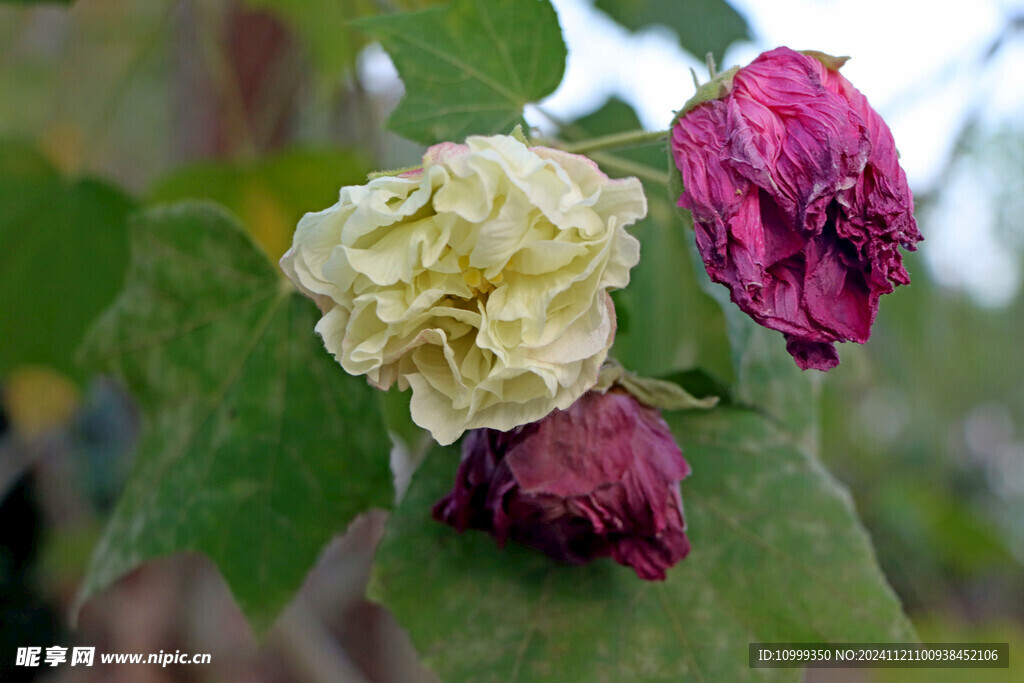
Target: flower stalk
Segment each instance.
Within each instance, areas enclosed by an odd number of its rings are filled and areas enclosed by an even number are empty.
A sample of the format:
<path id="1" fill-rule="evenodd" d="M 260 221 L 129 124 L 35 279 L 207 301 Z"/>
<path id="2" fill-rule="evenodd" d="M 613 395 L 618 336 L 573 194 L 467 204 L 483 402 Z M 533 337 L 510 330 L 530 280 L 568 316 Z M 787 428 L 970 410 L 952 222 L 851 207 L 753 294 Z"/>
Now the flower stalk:
<path id="1" fill-rule="evenodd" d="M 574 153 L 589 153 L 594 151 L 638 146 L 657 142 L 667 139 L 670 131 L 665 130 L 659 131 L 651 131 L 637 130 L 612 134 L 560 145 L 560 148 L 567 152 Z"/>
<path id="2" fill-rule="evenodd" d="M 669 176 L 667 172 L 663 172 L 642 164 L 608 153 L 597 152 L 589 154 L 590 158 L 604 168 L 611 169 L 634 176 L 642 180 L 668 186 Z"/>

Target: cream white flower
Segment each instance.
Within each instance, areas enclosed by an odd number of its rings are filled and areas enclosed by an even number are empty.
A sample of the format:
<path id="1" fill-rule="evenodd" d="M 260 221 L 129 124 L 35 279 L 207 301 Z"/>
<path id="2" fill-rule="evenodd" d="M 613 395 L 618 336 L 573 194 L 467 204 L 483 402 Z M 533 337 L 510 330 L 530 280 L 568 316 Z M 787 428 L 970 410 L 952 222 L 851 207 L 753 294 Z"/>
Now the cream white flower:
<path id="1" fill-rule="evenodd" d="M 638 179 L 610 180 L 586 157 L 542 147 L 529 147 L 509 136 L 469 137 L 465 144 L 442 143 L 427 150 L 421 169 L 395 177 L 379 177 L 362 186 L 342 187 L 339 202 L 326 210 L 305 215 L 280 266 L 300 290 L 315 300 L 324 314 L 315 329 L 347 373 L 366 375 L 374 386 L 412 388 L 412 419 L 445 445 L 453 442 L 467 429 L 483 427 L 505 430 L 542 418 L 554 409 L 565 409 L 594 384 L 615 333 L 615 314 L 607 289 L 624 287 L 639 258 L 639 242 L 624 229 L 646 214 L 646 201 Z"/>

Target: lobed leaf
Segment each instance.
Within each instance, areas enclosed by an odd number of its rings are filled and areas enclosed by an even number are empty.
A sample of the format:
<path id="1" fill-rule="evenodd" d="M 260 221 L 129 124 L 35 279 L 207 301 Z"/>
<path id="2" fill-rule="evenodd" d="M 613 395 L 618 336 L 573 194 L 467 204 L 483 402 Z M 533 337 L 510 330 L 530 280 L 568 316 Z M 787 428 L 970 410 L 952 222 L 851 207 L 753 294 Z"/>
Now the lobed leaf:
<path id="1" fill-rule="evenodd" d="M 393 611 L 427 661 L 445 681 L 702 681 L 801 680 L 799 669 L 748 669 L 748 642 L 894 642 L 914 639 L 913 631 L 876 564 L 866 533 L 858 524 L 848 495 L 818 464 L 795 446 L 789 435 L 758 414 L 741 409 L 721 408 L 668 414 L 668 420 L 695 474 L 681 484 L 693 550 L 661 583 L 640 581 L 632 571 L 604 560 L 580 567 L 561 566 L 533 550 L 512 543 L 500 551 L 489 536 L 475 531 L 462 535 L 430 519 L 430 506 L 450 489 L 458 458 L 455 449 L 437 449 L 420 468 L 406 497 L 392 516 L 377 557 L 372 584 L 373 595 Z"/>
<path id="2" fill-rule="evenodd" d="M 447 140 L 460 141 L 469 134 L 507 133 L 522 120 L 523 107 L 548 95 L 559 85 L 564 71 L 566 50 L 556 15 L 548 0 L 457 0 L 449 6 L 410 13 L 379 16 L 360 20 L 355 24 L 379 40 L 393 60 L 406 88 L 405 95 L 390 117 L 387 127 L 404 136 L 426 144 Z"/>
<path id="3" fill-rule="evenodd" d="M 363 380 L 346 375 L 326 353 L 313 331 L 318 314 L 312 303 L 293 291 L 236 222 L 214 205 L 184 203 L 145 212 L 131 225 L 131 264 L 124 291 L 88 333 L 81 352 L 93 366 L 113 373 L 128 385 L 142 406 L 145 420 L 138 458 L 123 495 L 95 551 L 79 599 L 79 604 L 142 562 L 161 555 L 187 550 L 204 552 L 215 561 L 255 629 L 266 628 L 300 584 L 324 544 L 364 510 L 391 504 L 392 487 L 388 461 L 389 445 L 373 392 Z"/>

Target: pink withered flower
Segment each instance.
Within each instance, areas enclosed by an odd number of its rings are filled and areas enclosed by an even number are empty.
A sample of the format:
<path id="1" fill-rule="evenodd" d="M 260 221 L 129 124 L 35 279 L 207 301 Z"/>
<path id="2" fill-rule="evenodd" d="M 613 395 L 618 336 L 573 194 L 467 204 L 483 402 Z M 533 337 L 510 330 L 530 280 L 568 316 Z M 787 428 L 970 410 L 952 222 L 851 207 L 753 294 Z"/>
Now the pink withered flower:
<path id="1" fill-rule="evenodd" d="M 666 570 L 685 557 L 689 550 L 678 483 L 691 472 L 660 413 L 617 387 L 605 393 L 589 391 L 565 411 L 555 410 L 542 420 L 504 432 L 483 428 L 469 432 L 463 442 L 463 454 L 454 489 L 433 508 L 434 517 L 462 531 L 469 528 L 489 531 L 501 546 L 509 539 L 538 548 L 557 560 L 576 565 L 604 555 L 633 568 L 641 579 L 664 580 Z"/>
<path id="2" fill-rule="evenodd" d="M 673 126 L 671 148 L 684 188 L 678 204 L 693 213 L 697 245 L 711 279 L 728 286 L 733 302 L 763 326 L 783 332 L 798 367 L 828 370 L 840 362 L 833 343 L 846 340 L 864 343 L 869 337 L 880 296 L 909 281 L 898 246 L 912 250 L 921 238 L 913 214 L 913 202 L 889 128 L 860 92 L 837 71 L 845 60 L 781 47 L 767 52 L 721 81 L 717 97 L 682 112 Z"/>

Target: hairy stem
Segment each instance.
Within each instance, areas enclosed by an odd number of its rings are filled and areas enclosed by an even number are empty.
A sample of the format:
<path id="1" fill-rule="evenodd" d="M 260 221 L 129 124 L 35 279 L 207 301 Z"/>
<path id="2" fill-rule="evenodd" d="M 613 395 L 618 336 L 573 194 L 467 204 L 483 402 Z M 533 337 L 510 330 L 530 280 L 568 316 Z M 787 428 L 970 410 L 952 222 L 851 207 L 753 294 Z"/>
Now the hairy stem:
<path id="1" fill-rule="evenodd" d="M 611 149 L 636 146 L 657 142 L 667 137 L 670 131 L 639 131 L 630 131 L 603 136 L 561 145 L 561 148 L 568 152 L 577 153 L 591 152 L 597 150 Z"/>
<path id="2" fill-rule="evenodd" d="M 613 168 L 619 171 L 633 175 L 642 180 L 668 185 L 669 179 L 667 172 L 661 172 L 649 166 L 619 157 L 613 154 L 602 153 L 590 154 L 591 159 L 604 168 Z"/>

